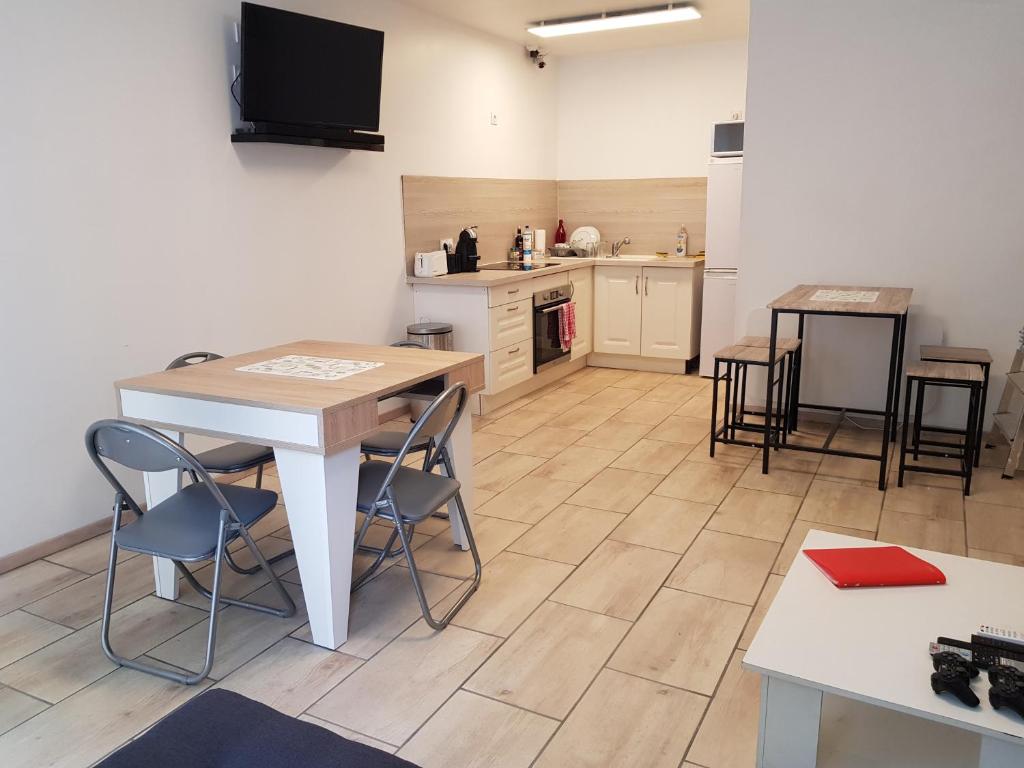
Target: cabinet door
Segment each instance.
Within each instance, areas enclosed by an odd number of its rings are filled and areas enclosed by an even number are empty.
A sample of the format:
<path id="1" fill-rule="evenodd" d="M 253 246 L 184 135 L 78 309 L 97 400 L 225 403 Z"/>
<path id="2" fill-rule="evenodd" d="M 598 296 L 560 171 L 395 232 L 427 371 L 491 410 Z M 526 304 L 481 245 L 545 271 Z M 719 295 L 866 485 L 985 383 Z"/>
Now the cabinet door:
<path id="1" fill-rule="evenodd" d="M 642 317 L 641 352 L 642 356 L 685 360 L 697 354 L 691 348 L 691 337 L 693 269 L 658 267 L 644 267 L 642 277 Z"/>
<path id="2" fill-rule="evenodd" d="M 592 351 L 593 329 L 593 270 L 590 268 L 571 270 L 569 277 L 573 292 L 573 301 L 576 306 L 576 334 L 571 349 L 571 359 L 576 359 L 585 355 Z"/>
<path id="3" fill-rule="evenodd" d="M 594 294 L 594 351 L 603 353 L 639 355 L 641 351 L 641 269 L 637 267 L 621 266 L 599 266 L 594 268 L 595 289 Z"/>
<path id="4" fill-rule="evenodd" d="M 533 376 L 533 354 L 532 341 L 528 340 L 489 352 L 489 374 L 486 393 L 491 394 L 500 392 L 514 385 L 525 381 Z"/>

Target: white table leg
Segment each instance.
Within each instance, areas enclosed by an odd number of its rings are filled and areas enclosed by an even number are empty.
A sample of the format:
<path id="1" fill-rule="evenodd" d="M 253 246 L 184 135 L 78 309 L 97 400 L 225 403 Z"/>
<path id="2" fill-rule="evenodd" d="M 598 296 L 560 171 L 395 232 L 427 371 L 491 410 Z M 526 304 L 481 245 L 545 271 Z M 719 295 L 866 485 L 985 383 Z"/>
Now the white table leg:
<path id="1" fill-rule="evenodd" d="M 816 765 L 822 694 L 819 690 L 799 685 L 765 675 L 762 679 L 757 768 L 812 768 Z"/>
<path id="2" fill-rule="evenodd" d="M 1000 739 L 989 737 L 982 737 L 979 759 L 979 768 L 1019 768 L 1024 765 L 1024 745 Z"/>
<path id="3" fill-rule="evenodd" d="M 356 500 L 360 451 L 357 444 L 329 456 L 275 447 L 275 456 L 297 560 L 313 641 L 323 647 L 335 649 L 346 641 L 347 637 L 356 514 Z"/>
<path id="4" fill-rule="evenodd" d="M 472 420 L 467 408 L 457 424 L 449 441 L 449 448 L 456 476 L 461 485 L 461 495 L 471 526 L 472 522 L 474 487 L 472 439 Z M 452 537 L 454 544 L 464 550 L 469 550 L 469 544 L 462 527 L 455 503 L 451 502 L 448 506 Z"/>
<path id="5" fill-rule="evenodd" d="M 173 495 L 179 490 L 180 474 L 177 470 L 144 474 L 144 483 L 147 508 L 151 508 Z M 175 601 L 178 596 L 179 577 L 172 559 L 153 557 L 155 589 L 156 596 Z M 182 437 L 181 433 L 164 430 L 157 430 L 178 443 Z"/>

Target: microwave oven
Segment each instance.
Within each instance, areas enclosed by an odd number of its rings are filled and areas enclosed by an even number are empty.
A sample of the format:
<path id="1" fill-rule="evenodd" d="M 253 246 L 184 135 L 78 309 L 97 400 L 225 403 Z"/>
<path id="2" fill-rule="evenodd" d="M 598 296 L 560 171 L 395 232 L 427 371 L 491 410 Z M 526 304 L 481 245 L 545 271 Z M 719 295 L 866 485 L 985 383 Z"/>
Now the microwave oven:
<path id="1" fill-rule="evenodd" d="M 714 123 L 712 132 L 711 151 L 711 157 L 738 157 L 743 155 L 744 120 Z"/>

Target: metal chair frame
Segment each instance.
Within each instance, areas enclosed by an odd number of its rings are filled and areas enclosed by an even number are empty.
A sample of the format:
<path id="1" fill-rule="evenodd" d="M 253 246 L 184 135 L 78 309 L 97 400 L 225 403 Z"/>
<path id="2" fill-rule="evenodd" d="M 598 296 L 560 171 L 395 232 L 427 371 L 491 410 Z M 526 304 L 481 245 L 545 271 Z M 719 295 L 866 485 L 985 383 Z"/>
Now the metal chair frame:
<path id="1" fill-rule="evenodd" d="M 376 494 L 371 511 L 366 514 L 355 543 L 356 550 L 360 547 L 374 519 L 382 515 L 394 522 L 394 529 L 387 543 L 372 564 L 353 581 L 353 591 L 363 585 L 377 570 L 397 537 L 405 556 L 424 619 L 435 630 L 444 629 L 479 587 L 482 573 L 482 564 L 461 494 L 458 489 L 447 501 L 454 500 L 474 562 L 474 577 L 468 589 L 441 619 L 435 619 L 430 610 L 413 554 L 411 533 L 407 532 L 406 525 L 411 522 L 403 518 L 394 492 L 393 483 L 411 446 L 421 433 L 429 433 L 433 439 L 428 447 L 422 471 L 429 474 L 440 464 L 449 478 L 455 479 L 452 460 L 448 448 L 450 438 L 465 409 L 468 398 L 468 392 L 464 383 L 456 383 L 436 397 L 412 427 L 400 452 L 393 462 Z M 454 411 L 446 424 L 440 429 L 436 421 L 444 416 L 444 412 L 452 398 L 457 398 Z"/>
<path id="2" fill-rule="evenodd" d="M 96 422 L 88 428 L 85 440 L 88 454 L 101 473 L 115 490 L 111 544 L 101 625 L 101 646 L 106 656 L 114 663 L 186 685 L 194 685 L 206 677 L 213 667 L 218 613 L 221 604 L 233 605 L 285 618 L 295 615 L 296 605 L 253 540 L 247 528 L 205 468 L 186 449 L 155 430 L 128 422 L 109 419 Z M 114 475 L 107 463 L 111 462 L 140 471 L 158 471 L 178 470 L 193 473 L 212 495 L 220 509 L 217 547 L 213 556 L 214 570 L 212 585 L 209 591 L 200 584 L 184 562 L 200 562 L 211 558 L 172 559 L 177 569 L 194 590 L 210 600 L 210 617 L 205 662 L 200 672 L 184 674 L 146 664 L 120 656 L 113 649 L 109 637 L 118 552 L 118 535 L 124 511 L 130 509 L 141 518 L 146 514 Z M 220 595 L 223 561 L 229 559 L 227 548 L 234 533 L 244 541 L 257 563 L 256 570 L 264 570 L 287 607 L 281 609 Z M 112 441 L 102 447 L 96 443 L 107 435 L 123 436 L 123 444 Z M 158 551 L 141 552 L 159 557 L 167 555 Z"/>

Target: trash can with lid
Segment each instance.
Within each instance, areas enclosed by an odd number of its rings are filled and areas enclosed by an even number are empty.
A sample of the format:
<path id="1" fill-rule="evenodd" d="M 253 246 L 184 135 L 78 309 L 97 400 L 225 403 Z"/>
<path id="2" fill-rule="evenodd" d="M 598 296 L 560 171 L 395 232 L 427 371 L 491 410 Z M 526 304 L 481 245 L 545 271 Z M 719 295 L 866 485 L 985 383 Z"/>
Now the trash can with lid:
<path id="1" fill-rule="evenodd" d="M 410 324 L 407 328 L 407 339 L 422 343 L 429 349 L 448 351 L 453 351 L 453 326 L 448 323 L 427 322 Z"/>

